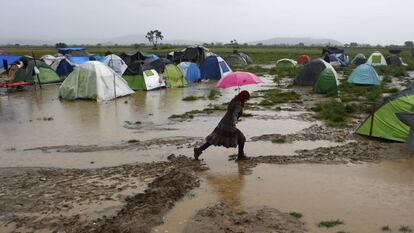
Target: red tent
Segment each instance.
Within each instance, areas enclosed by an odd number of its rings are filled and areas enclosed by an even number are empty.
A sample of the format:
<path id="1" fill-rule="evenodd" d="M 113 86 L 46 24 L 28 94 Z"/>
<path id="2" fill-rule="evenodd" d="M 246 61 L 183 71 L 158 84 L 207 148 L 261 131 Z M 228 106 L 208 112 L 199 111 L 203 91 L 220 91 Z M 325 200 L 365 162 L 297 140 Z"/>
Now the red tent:
<path id="1" fill-rule="evenodd" d="M 302 64 L 302 65 L 307 63 L 310 62 L 311 59 L 310 58 L 308 55 L 302 55 L 298 57 L 297 60 L 298 64 Z"/>

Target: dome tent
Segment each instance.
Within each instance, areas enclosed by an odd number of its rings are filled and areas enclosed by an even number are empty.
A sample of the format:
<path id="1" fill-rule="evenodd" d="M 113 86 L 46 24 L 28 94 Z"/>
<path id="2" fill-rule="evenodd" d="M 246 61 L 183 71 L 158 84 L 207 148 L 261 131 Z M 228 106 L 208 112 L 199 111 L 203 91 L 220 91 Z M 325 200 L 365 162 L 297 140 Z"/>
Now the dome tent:
<path id="1" fill-rule="evenodd" d="M 164 76 L 166 80 L 167 86 L 168 87 L 170 88 L 183 87 L 187 86 L 187 82 L 184 77 L 180 70 L 177 66 L 173 64 L 168 64 L 170 65 L 167 65 L 164 72 Z"/>
<path id="2" fill-rule="evenodd" d="M 276 67 L 291 68 L 295 67 L 297 64 L 297 62 L 291 59 L 283 58 L 284 59 L 279 59 L 276 63 Z"/>
<path id="3" fill-rule="evenodd" d="M 234 53 L 223 59 L 231 66 L 244 66 L 248 65 L 252 63 L 252 59 L 246 53 L 234 51 Z"/>
<path id="4" fill-rule="evenodd" d="M 338 88 L 338 79 L 337 74 L 334 68 L 328 63 L 321 59 L 315 59 L 304 66 L 297 77 L 295 78 L 294 83 L 295 85 L 306 86 L 313 86 L 316 92 L 321 93 L 329 93 L 336 92 Z"/>
<path id="5" fill-rule="evenodd" d="M 42 56 L 41 59 L 43 61 L 48 65 L 54 70 L 55 70 L 59 77 L 63 77 L 64 78 L 68 76 L 73 70 L 73 69 L 76 65 L 69 61 L 66 57 L 62 56 L 57 56 L 57 57 L 50 55 L 44 55 L 46 56 Z"/>
<path id="6" fill-rule="evenodd" d="M 377 52 L 372 53 L 368 59 L 366 63 L 367 64 L 374 66 L 382 66 L 382 65 L 386 66 L 387 64 L 386 60 L 382 54 L 380 52 L 376 51 Z"/>
<path id="7" fill-rule="evenodd" d="M 408 137 L 409 131 L 409 127 L 399 120 L 395 113 L 406 112 L 413 112 L 414 100 L 414 88 L 408 88 L 402 91 L 384 99 L 381 103 L 376 106 L 373 114 L 367 117 L 365 121 L 360 125 L 356 131 L 356 133 L 363 135 L 376 137 L 384 139 L 396 141 L 401 142 L 406 142 Z"/>
<path id="8" fill-rule="evenodd" d="M 306 64 L 311 61 L 310 57 L 307 55 L 302 55 L 298 57 L 296 61 L 297 61 L 298 64 L 302 65 Z"/>
<path id="9" fill-rule="evenodd" d="M 224 76 L 232 71 L 224 59 L 218 56 L 208 56 L 204 61 L 200 67 L 201 74 L 201 78 L 204 79 L 209 79 L 218 80 L 222 78 Z"/>
<path id="10" fill-rule="evenodd" d="M 176 66 L 180 69 L 180 70 L 184 76 L 187 82 L 188 83 L 190 84 L 196 82 L 201 79 L 201 75 L 200 70 L 196 64 L 195 63 L 187 62 L 181 62 L 181 63 Z"/>
<path id="11" fill-rule="evenodd" d="M 117 74 L 121 75 L 124 73 L 128 66 L 126 64 L 120 57 L 114 54 L 110 54 L 110 55 L 105 56 L 102 62 L 103 63 L 114 70 Z"/>
<path id="12" fill-rule="evenodd" d="M 98 101 L 104 101 L 111 100 L 117 97 L 125 96 L 134 93 L 134 92 L 123 78 L 101 62 L 94 61 L 90 61 L 82 64 L 74 69 L 74 70 L 66 79 L 59 88 L 59 96 L 64 99 L 95 99 Z"/>
<path id="13" fill-rule="evenodd" d="M 377 73 L 374 68 L 370 65 L 366 64 L 361 64 L 355 69 L 353 71 L 350 76 L 349 76 L 347 81 L 348 83 L 366 85 L 380 85 L 381 81 Z"/>
<path id="14" fill-rule="evenodd" d="M 356 65 L 360 65 L 366 63 L 367 60 L 364 54 L 360 53 L 358 54 L 357 54 L 351 62 L 352 64 Z"/>
<path id="15" fill-rule="evenodd" d="M 398 66 L 407 66 L 398 55 L 391 55 L 387 57 L 386 60 L 389 65 Z"/>
<path id="16" fill-rule="evenodd" d="M 34 82 L 38 83 L 40 81 L 41 84 L 52 83 L 60 82 L 61 80 L 55 71 L 49 66 L 45 63 L 39 60 L 32 60 L 34 59 L 26 60 L 29 58 L 23 58 L 23 67 L 19 68 L 16 72 L 13 80 L 16 81 Z"/>

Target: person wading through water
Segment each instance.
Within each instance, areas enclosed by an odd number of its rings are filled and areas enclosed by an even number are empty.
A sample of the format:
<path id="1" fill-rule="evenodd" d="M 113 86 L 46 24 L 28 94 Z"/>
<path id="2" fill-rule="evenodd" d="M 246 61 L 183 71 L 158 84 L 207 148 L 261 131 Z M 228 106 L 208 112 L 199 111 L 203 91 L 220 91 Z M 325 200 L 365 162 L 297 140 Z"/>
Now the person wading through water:
<path id="1" fill-rule="evenodd" d="M 238 146 L 238 155 L 237 160 L 244 160 L 249 159 L 244 152 L 244 147 L 246 139 L 242 132 L 238 129 L 236 127 L 238 120 L 242 115 L 244 105 L 246 101 L 250 99 L 250 95 L 249 92 L 244 90 L 234 97 L 229 104 L 226 113 L 212 133 L 206 137 L 206 142 L 202 146 L 194 148 L 194 157 L 196 161 L 205 149 L 212 145 L 217 146 L 223 146 L 227 148 L 231 147 L 234 148 Z"/>

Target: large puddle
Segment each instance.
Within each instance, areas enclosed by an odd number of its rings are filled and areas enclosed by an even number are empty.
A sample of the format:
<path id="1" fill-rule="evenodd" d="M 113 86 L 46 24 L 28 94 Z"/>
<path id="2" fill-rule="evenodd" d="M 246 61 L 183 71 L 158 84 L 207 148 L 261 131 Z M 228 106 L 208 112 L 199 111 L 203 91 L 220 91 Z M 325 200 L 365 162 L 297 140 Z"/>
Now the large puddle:
<path id="1" fill-rule="evenodd" d="M 246 171 L 239 170 L 237 165 L 228 163 L 227 170 L 220 169 L 216 172 L 213 164 L 211 164 L 212 170 L 204 173 L 202 186 L 194 192 L 195 196 L 189 197 L 180 202 L 176 206 L 165 218 L 165 224 L 155 229 L 154 232 L 181 232 L 185 225 L 198 209 L 204 208 L 208 205 L 217 201 L 223 201 L 238 210 L 247 210 L 251 207 L 267 205 L 285 212 L 298 212 L 303 214 L 303 220 L 310 232 L 381 232 L 381 227 L 388 226 L 396 232 L 403 225 L 414 226 L 414 160 L 401 160 L 397 161 L 385 161 L 377 164 L 341 165 L 260 165 L 254 169 L 251 175 L 243 175 Z M 345 224 L 328 230 L 317 226 L 320 221 L 341 219 Z"/>

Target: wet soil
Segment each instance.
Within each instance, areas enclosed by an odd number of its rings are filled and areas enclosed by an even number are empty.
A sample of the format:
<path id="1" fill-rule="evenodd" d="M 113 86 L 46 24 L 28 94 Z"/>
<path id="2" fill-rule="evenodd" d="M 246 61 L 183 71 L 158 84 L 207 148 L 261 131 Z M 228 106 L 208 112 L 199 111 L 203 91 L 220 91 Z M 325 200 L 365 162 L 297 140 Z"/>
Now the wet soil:
<path id="1" fill-rule="evenodd" d="M 186 226 L 183 232 L 188 233 L 198 232 L 203 233 L 217 232 L 236 233 L 241 232 L 250 233 L 257 232 L 263 233 L 267 232 L 288 233 L 301 233 L 306 231 L 303 223 L 294 217 L 286 213 L 282 213 L 276 209 L 264 206 L 260 208 L 253 208 L 248 211 L 238 211 L 233 209 L 229 206 L 222 202 L 212 206 L 208 207 L 197 212 L 197 213 Z"/>
<path id="2" fill-rule="evenodd" d="M 2 182 L 0 200 L 0 232 L 113 232 L 149 232 L 151 228 L 161 223 L 164 213 L 174 206 L 174 202 L 186 195 L 188 191 L 199 185 L 199 181 L 194 172 L 205 168 L 183 156 L 170 156 L 168 162 L 156 162 L 143 164 L 129 165 L 100 169 L 90 169 L 86 170 L 70 169 L 0 169 L 0 178 Z"/>

